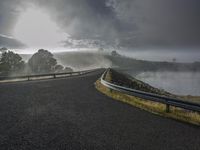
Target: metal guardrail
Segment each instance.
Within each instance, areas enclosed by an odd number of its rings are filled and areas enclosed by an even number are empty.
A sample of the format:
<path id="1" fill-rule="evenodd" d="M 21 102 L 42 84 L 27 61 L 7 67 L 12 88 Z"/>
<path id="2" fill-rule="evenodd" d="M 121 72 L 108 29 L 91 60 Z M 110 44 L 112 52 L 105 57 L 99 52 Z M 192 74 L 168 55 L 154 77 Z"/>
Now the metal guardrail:
<path id="1" fill-rule="evenodd" d="M 98 69 L 94 69 L 90 70 L 87 70 L 74 72 L 58 73 L 42 74 L 31 75 L 15 76 L 0 76 L 0 81 L 14 80 L 17 79 L 26 79 L 24 80 L 28 79 L 26 80 L 29 81 L 34 78 L 46 77 L 53 78 L 57 78 L 63 76 L 70 75 L 68 76 L 76 75 L 80 75 L 89 73 L 97 70 Z"/>
<path id="2" fill-rule="evenodd" d="M 180 99 L 170 98 L 168 97 L 155 94 L 142 91 L 117 85 L 104 80 L 106 75 L 108 71 L 108 68 L 102 75 L 100 80 L 103 85 L 113 90 L 115 90 L 129 95 L 138 97 L 144 99 L 161 103 L 166 104 L 166 112 L 170 112 L 170 106 L 173 106 L 181 108 L 192 111 L 200 112 L 200 104 L 184 101 Z"/>

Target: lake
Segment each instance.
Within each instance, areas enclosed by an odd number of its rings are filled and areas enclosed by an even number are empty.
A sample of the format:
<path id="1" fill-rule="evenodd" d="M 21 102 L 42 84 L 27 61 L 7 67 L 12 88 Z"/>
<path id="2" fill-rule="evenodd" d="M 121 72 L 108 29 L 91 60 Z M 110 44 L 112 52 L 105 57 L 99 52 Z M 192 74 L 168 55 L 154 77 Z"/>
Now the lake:
<path id="1" fill-rule="evenodd" d="M 200 72 L 180 72 L 166 71 L 160 72 L 162 71 L 152 72 L 143 72 L 136 75 L 134 75 L 134 72 L 129 71 L 128 73 L 136 78 L 153 86 L 157 88 L 163 89 L 174 94 L 181 95 L 187 95 L 200 96 Z"/>

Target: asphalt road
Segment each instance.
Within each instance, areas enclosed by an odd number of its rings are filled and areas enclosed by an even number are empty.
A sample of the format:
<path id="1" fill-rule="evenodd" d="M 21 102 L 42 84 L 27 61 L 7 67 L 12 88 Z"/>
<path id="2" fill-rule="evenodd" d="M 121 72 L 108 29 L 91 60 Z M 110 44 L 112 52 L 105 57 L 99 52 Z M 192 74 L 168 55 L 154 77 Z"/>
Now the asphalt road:
<path id="1" fill-rule="evenodd" d="M 141 110 L 120 102 L 111 99 L 98 92 L 94 87 L 94 82 L 101 76 L 102 70 L 86 75 L 61 79 L 54 79 L 37 81 L 8 83 L 0 83 L 0 150 L 60 150 L 64 149 L 69 150 L 84 150 L 97 149 L 102 150 L 106 149 L 111 150 L 162 150 L 200 150 L 200 127 L 194 126 L 158 116 Z"/>

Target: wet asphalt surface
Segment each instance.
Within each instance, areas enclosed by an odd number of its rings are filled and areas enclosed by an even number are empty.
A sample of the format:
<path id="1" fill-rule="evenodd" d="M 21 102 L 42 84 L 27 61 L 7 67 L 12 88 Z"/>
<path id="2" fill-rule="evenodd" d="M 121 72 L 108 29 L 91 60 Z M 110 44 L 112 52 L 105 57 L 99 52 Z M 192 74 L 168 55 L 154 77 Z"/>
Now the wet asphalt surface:
<path id="1" fill-rule="evenodd" d="M 120 102 L 111 99 L 98 92 L 94 87 L 94 82 L 101 76 L 102 70 L 85 75 L 60 79 L 55 79 L 32 81 L 26 82 L 4 83 L 0 83 L 0 150 L 87 150 L 105 150 L 142 150 L 146 149 L 151 150 L 200 150 L 200 127 L 194 126 L 158 116 Z"/>

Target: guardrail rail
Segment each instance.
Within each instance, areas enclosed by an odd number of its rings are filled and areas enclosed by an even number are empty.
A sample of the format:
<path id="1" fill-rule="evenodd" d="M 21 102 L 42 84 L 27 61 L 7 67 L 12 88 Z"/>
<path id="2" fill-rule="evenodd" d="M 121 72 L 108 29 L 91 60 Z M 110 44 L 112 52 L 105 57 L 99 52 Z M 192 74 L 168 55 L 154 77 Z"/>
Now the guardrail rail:
<path id="1" fill-rule="evenodd" d="M 105 76 L 109 70 L 108 68 L 103 74 L 101 77 L 100 82 L 105 86 L 113 90 L 115 90 L 129 95 L 138 97 L 144 99 L 157 102 L 164 104 L 166 104 L 166 112 L 170 112 L 170 106 L 178 107 L 181 108 L 192 111 L 200 112 L 200 104 L 195 103 L 191 102 L 188 102 L 180 99 L 170 98 L 168 97 L 155 94 L 142 91 L 117 85 L 109 82 L 105 80 Z"/>
<path id="2" fill-rule="evenodd" d="M 98 69 L 93 69 L 91 70 L 86 70 L 74 72 L 57 73 L 43 74 L 28 75 L 18 76 L 0 76 L 0 81 L 12 80 L 19 79 L 23 79 L 29 81 L 33 78 L 47 77 L 51 78 L 55 78 L 68 75 L 70 76 L 75 75 L 80 75 L 89 73 L 97 70 Z"/>

